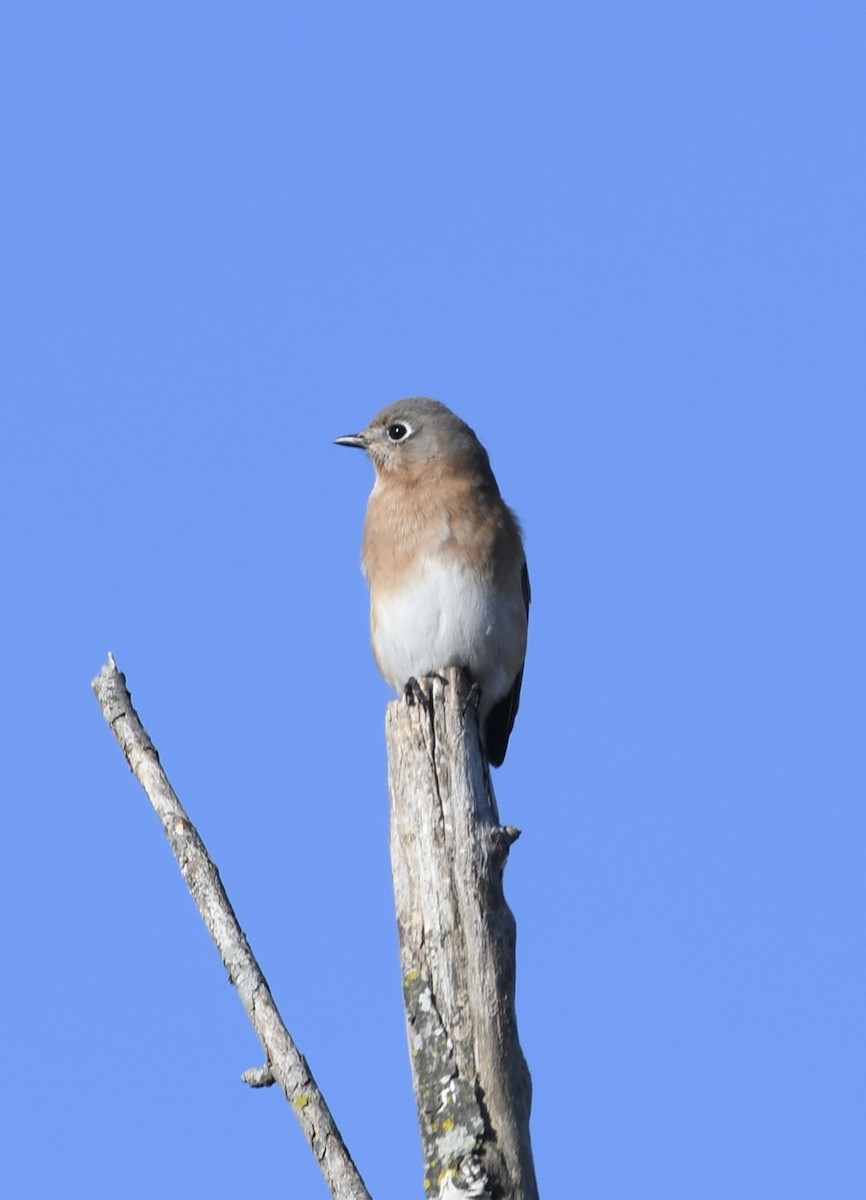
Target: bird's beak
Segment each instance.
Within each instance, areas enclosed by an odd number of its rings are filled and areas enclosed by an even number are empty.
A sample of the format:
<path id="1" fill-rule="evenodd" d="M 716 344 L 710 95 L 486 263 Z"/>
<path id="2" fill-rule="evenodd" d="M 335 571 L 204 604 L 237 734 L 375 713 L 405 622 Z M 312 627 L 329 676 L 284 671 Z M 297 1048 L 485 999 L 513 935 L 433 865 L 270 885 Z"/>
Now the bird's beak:
<path id="1" fill-rule="evenodd" d="M 339 445 L 364 449 L 366 450 L 368 446 L 368 440 L 364 434 L 358 434 L 341 436 L 335 439 L 335 444 Z"/>

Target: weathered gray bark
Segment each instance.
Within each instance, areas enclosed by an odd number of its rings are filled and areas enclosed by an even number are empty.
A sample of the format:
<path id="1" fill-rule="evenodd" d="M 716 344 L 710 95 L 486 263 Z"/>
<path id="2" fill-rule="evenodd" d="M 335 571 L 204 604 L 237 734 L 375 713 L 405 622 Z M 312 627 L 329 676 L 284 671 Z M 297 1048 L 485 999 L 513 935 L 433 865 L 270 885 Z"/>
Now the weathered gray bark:
<path id="1" fill-rule="evenodd" d="M 334 1200 L 370 1200 L 370 1196 L 348 1152 L 322 1094 L 284 1024 L 266 982 L 222 886 L 219 873 L 160 766 L 158 753 L 134 710 L 124 677 L 112 657 L 92 684 L 103 714 L 161 821 L 183 875 L 266 1054 L 266 1066 L 246 1073 L 244 1079 L 252 1086 L 264 1086 L 277 1081 L 289 1103 L 318 1162 Z"/>
<path id="2" fill-rule="evenodd" d="M 386 722 L 391 800 L 391 849 L 409 1043 L 425 1164 L 425 1189 L 431 1200 L 460 1195 L 505 1200 L 538 1200 L 529 1133 L 531 1081 L 518 1039 L 515 1011 L 515 922 L 503 896 L 502 875 L 508 851 L 518 831 L 500 825 L 495 800 L 480 748 L 476 716 L 470 684 L 463 673 L 453 669 L 420 681 L 419 692 L 389 705 Z"/>

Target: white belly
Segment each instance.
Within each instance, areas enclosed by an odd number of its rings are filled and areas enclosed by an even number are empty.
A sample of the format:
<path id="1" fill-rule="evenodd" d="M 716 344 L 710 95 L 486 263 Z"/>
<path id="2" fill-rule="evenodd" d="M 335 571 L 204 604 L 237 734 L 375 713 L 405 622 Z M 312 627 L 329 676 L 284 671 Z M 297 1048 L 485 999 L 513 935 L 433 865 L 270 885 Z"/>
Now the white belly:
<path id="1" fill-rule="evenodd" d="M 411 677 L 417 678 L 448 666 L 468 667 L 482 691 L 482 713 L 509 692 L 524 657 L 526 636 L 525 609 L 522 596 L 508 597 L 450 558 L 430 557 L 398 594 L 371 595 L 371 619 L 373 650 L 383 677 L 399 693 Z"/>

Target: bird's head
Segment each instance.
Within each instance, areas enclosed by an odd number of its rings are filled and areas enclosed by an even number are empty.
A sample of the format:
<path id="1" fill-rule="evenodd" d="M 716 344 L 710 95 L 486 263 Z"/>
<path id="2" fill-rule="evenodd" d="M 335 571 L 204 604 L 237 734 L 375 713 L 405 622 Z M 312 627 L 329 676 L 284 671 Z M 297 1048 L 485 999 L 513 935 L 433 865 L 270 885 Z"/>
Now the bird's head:
<path id="1" fill-rule="evenodd" d="M 421 398 L 398 401 L 382 410 L 362 432 L 337 438 L 336 444 L 364 449 L 369 456 L 378 475 L 411 474 L 420 469 L 436 466 L 446 470 L 453 466 L 473 467 L 482 471 L 489 470 L 487 455 L 471 428 L 444 405 L 434 400 Z"/>

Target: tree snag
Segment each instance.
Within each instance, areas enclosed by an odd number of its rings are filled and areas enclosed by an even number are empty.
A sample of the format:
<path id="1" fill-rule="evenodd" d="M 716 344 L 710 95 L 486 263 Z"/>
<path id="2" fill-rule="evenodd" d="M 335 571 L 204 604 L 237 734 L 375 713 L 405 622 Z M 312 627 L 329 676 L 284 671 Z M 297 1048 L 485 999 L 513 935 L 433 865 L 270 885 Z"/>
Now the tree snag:
<path id="1" fill-rule="evenodd" d="M 466 1196 L 503 1200 L 538 1200 L 529 1131 L 531 1078 L 519 1044 L 515 1011 L 516 925 L 503 895 L 502 876 L 508 851 L 519 831 L 500 824 L 492 786 L 479 741 L 475 694 L 466 673 L 453 668 L 422 680 L 388 708 L 386 724 L 391 802 L 391 851 L 409 1046 L 425 1164 L 425 1191 L 430 1198 Z"/>

